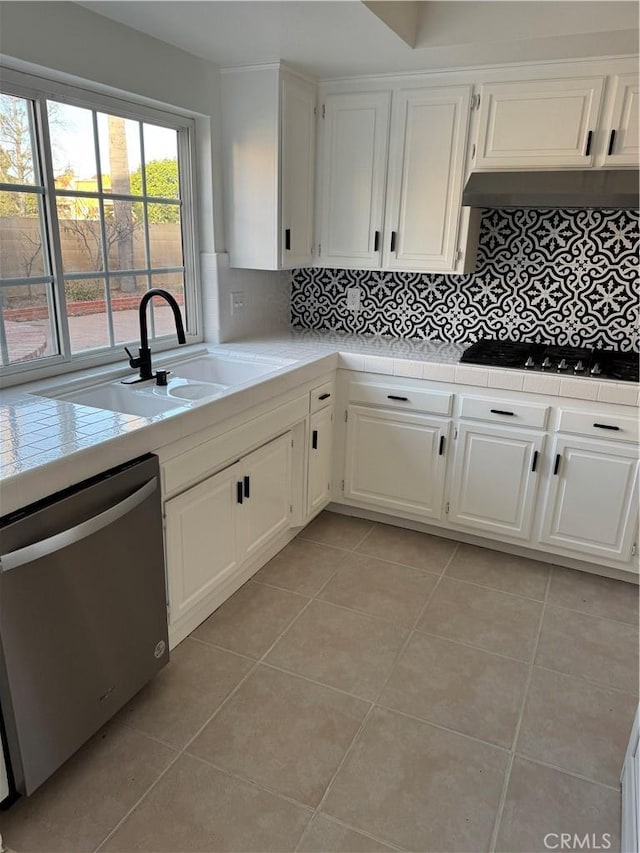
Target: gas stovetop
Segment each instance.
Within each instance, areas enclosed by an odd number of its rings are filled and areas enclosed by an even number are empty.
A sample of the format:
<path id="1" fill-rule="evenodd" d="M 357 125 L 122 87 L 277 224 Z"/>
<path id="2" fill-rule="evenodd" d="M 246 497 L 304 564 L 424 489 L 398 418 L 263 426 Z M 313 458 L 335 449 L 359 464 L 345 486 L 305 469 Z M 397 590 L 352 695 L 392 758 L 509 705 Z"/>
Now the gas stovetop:
<path id="1" fill-rule="evenodd" d="M 639 381 L 639 357 L 637 353 L 566 346 L 553 346 L 504 340 L 482 339 L 465 350 L 460 360 L 461 363 L 477 364 L 507 368 L 512 368 L 574 376 L 586 376 L 599 379 L 611 379 L 619 381 Z"/>

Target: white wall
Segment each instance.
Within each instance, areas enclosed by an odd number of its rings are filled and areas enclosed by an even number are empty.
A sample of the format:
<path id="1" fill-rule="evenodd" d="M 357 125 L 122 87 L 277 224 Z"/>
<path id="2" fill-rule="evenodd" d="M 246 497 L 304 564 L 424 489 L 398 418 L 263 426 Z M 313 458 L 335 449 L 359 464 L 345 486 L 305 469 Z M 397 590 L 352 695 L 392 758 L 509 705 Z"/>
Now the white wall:
<path id="1" fill-rule="evenodd" d="M 196 119 L 197 139 L 196 187 L 199 212 L 199 239 L 202 262 L 203 303 L 205 307 L 205 339 L 215 342 L 258 333 L 268 325 L 279 326 L 282 308 L 274 300 L 264 300 L 265 291 L 277 294 L 289 288 L 278 274 L 233 271 L 233 288 L 245 291 L 245 311 L 232 319 L 224 304 L 217 310 L 218 290 L 228 290 L 228 265 L 218 264 L 215 276 L 204 256 L 225 251 L 222 201 L 220 84 L 217 66 L 170 45 L 69 2 L 0 2 L 0 56 L 5 64 L 45 76 L 52 71 L 60 78 L 79 84 L 88 82 L 112 93 L 125 93 L 191 114 Z"/>

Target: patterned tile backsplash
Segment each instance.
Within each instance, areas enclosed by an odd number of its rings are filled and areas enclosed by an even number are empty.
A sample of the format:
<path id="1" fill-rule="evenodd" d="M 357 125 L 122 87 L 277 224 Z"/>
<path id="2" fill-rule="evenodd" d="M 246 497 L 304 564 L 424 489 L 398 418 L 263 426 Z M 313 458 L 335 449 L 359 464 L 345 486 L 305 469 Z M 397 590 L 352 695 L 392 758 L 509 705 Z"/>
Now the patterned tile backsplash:
<path id="1" fill-rule="evenodd" d="M 638 257 L 640 241 L 638 212 L 619 210 L 493 209 L 483 211 L 477 260 L 473 275 L 448 275 L 311 268 L 295 270 L 292 277 L 291 318 L 293 327 L 465 343 L 487 336 L 562 345 L 578 345 L 638 351 L 639 343 Z M 347 287 L 361 287 L 361 308 L 357 314 L 347 308 Z"/>

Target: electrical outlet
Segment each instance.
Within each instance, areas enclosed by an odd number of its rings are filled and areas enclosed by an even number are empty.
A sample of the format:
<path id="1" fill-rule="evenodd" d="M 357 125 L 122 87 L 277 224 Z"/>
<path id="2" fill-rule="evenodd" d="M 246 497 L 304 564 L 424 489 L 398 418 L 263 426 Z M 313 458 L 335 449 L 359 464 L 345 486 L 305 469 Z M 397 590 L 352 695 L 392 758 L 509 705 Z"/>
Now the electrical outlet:
<path id="1" fill-rule="evenodd" d="M 360 311 L 361 303 L 361 296 L 362 292 L 360 286 L 348 287 L 346 291 L 347 297 L 347 310 L 357 313 Z"/>
<path id="2" fill-rule="evenodd" d="M 235 314 L 238 312 L 243 310 L 245 306 L 245 293 L 242 291 L 237 291 L 230 294 L 231 302 L 231 315 Z"/>

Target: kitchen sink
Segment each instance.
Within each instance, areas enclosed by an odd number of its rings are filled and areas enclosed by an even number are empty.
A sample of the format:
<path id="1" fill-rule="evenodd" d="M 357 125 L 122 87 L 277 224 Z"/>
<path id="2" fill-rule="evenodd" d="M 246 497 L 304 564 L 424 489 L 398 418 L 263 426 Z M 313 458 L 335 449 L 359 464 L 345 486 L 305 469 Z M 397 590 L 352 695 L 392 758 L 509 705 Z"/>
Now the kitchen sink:
<path id="1" fill-rule="evenodd" d="M 229 387 L 247 382 L 273 372 L 293 363 L 292 359 L 282 359 L 270 361 L 254 360 L 243 360 L 231 357 L 225 357 L 212 354 L 206 354 L 173 364 L 167 365 L 174 376 L 189 379 L 198 380 L 209 383 L 214 383 Z"/>
<path id="2" fill-rule="evenodd" d="M 161 368 L 168 371 L 167 385 L 161 386 L 153 379 L 138 383 L 126 384 L 116 381 L 70 390 L 68 385 L 59 386 L 40 395 L 86 406 L 145 417 L 151 417 L 183 408 L 189 408 L 200 402 L 215 399 L 236 386 L 241 386 L 293 363 L 293 360 L 264 361 L 244 360 L 208 354 L 172 363 L 164 362 Z"/>

